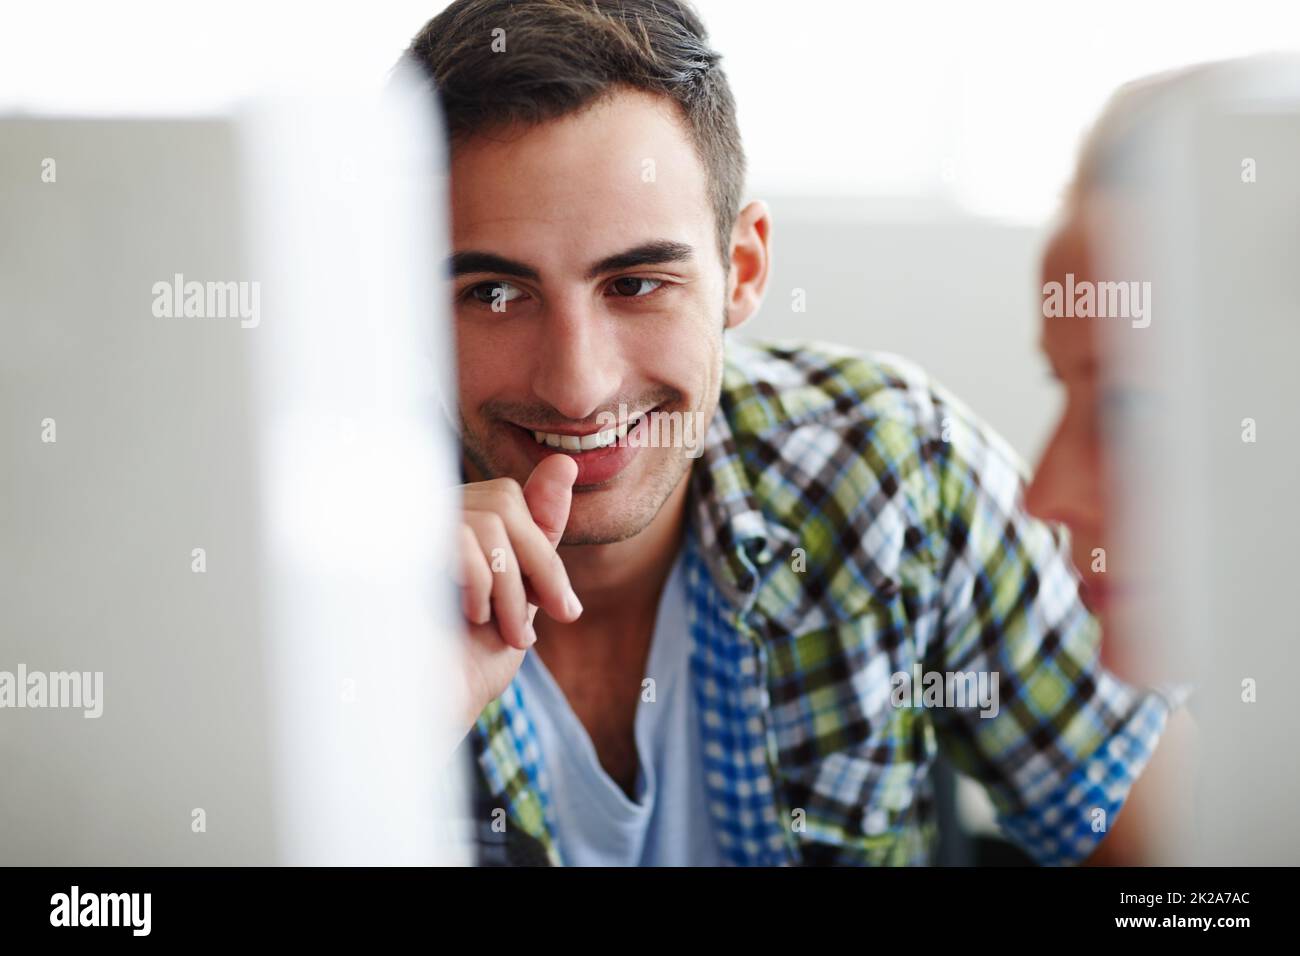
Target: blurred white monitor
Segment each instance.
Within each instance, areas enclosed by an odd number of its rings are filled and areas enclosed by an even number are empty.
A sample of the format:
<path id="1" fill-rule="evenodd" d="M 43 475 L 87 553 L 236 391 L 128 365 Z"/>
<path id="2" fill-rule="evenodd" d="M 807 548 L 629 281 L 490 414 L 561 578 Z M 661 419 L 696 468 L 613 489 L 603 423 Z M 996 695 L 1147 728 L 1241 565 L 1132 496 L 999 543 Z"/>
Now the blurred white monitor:
<path id="1" fill-rule="evenodd" d="M 1123 322 L 1109 326 L 1110 367 L 1147 397 L 1117 416 L 1125 548 L 1148 599 L 1122 629 L 1143 650 L 1146 674 L 1188 680 L 1196 685 L 1188 704 L 1196 724 L 1197 761 L 1192 774 L 1164 796 L 1171 811 L 1159 823 L 1157 862 L 1177 864 L 1297 865 L 1300 861 L 1300 763 L 1295 754 L 1300 726 L 1294 695 L 1300 667 L 1300 627 L 1296 615 L 1296 543 L 1300 538 L 1300 423 L 1294 410 L 1300 406 L 1300 307 L 1294 280 L 1300 272 L 1300 60 L 1282 57 L 1221 64 L 1176 87 L 1146 116 L 1117 160 L 1115 175 L 1128 185 L 1126 206 L 1106 244 L 1109 274 L 1151 281 L 1150 324 L 1142 329 Z"/>
<path id="2" fill-rule="evenodd" d="M 0 840 L 3 864 L 450 864 L 470 862 L 461 834 L 467 768 L 450 761 L 456 614 L 449 571 L 455 452 L 439 397 L 450 388 L 447 321 L 437 276 L 445 251 L 445 160 L 434 105 L 398 77 L 387 95 L 255 103 L 226 116 L 140 120 L 0 117 L 0 445 L 0 695 Z"/>

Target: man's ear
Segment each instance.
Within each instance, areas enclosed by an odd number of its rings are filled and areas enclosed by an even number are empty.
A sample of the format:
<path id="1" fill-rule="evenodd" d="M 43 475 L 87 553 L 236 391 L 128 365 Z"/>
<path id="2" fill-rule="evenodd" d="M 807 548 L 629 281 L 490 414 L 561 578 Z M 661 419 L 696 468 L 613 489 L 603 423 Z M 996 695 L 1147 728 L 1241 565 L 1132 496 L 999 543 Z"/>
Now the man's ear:
<path id="1" fill-rule="evenodd" d="M 758 310 L 764 295 L 769 275 L 771 219 L 766 204 L 758 200 L 749 202 L 740 212 L 732 229 L 730 269 L 727 282 L 726 313 L 726 329 L 737 329 Z"/>

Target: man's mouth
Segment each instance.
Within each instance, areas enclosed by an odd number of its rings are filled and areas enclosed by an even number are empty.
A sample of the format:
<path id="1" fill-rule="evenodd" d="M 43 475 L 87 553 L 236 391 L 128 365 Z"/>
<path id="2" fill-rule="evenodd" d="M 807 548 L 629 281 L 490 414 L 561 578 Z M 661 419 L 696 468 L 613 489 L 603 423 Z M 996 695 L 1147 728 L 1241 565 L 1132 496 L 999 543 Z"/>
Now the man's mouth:
<path id="1" fill-rule="evenodd" d="M 559 433 L 528 429 L 537 444 L 564 451 L 578 453 L 611 447 L 625 440 L 627 436 L 649 412 L 641 412 L 610 428 L 585 434 L 567 433 Z"/>
<path id="2" fill-rule="evenodd" d="M 594 490 L 613 479 L 626 469 L 639 454 L 645 442 L 645 433 L 651 423 L 649 418 L 653 408 L 605 428 L 586 427 L 552 432 L 514 423 L 512 430 L 516 436 L 519 450 L 535 465 L 551 454 L 567 454 L 577 462 L 579 469 L 574 491 Z"/>

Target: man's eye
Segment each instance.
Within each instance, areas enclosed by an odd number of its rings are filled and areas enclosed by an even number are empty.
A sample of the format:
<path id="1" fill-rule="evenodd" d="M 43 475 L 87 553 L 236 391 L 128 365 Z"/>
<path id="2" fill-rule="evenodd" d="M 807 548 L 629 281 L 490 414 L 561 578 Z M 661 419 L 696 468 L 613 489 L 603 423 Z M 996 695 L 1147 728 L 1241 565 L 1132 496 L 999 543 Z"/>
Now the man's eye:
<path id="1" fill-rule="evenodd" d="M 611 286 L 616 295 L 623 297 L 641 297 L 651 294 L 663 285 L 663 280 L 635 277 L 621 277 L 614 280 Z"/>
<path id="2" fill-rule="evenodd" d="M 523 294 L 521 290 L 505 282 L 489 282 L 476 285 L 469 290 L 469 296 L 481 304 L 489 306 L 499 303 L 511 302 Z"/>

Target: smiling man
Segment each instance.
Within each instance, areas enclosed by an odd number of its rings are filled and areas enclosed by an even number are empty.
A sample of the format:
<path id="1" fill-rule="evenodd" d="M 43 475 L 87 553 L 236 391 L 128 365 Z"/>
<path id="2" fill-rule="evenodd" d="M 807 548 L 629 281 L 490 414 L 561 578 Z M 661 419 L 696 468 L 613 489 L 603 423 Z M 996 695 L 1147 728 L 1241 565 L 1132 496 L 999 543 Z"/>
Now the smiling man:
<path id="1" fill-rule="evenodd" d="M 675 0 L 459 0 L 429 23 L 407 51 L 439 90 L 451 136 L 452 262 L 463 474 L 462 593 L 467 630 L 465 739 L 475 758 L 482 862 L 638 865 L 900 864 L 927 861 L 934 835 L 929 772 L 940 750 L 989 790 L 1006 831 L 1041 862 L 1077 861 L 1095 849 L 1149 755 L 1170 708 L 1161 695 L 1124 686 L 1099 667 L 1097 626 L 1080 602 L 1062 533 L 1025 513 L 1020 465 L 1000 440 L 914 365 L 821 345 L 742 346 L 724 337 L 758 311 L 768 281 L 771 220 L 762 202 L 742 203 L 745 164 L 730 90 L 696 14 Z M 704 424 L 702 445 L 644 440 L 663 420 Z M 973 676 L 1001 690 L 996 708 L 943 694 Z M 891 694 L 896 675 L 938 674 L 939 694 Z"/>

